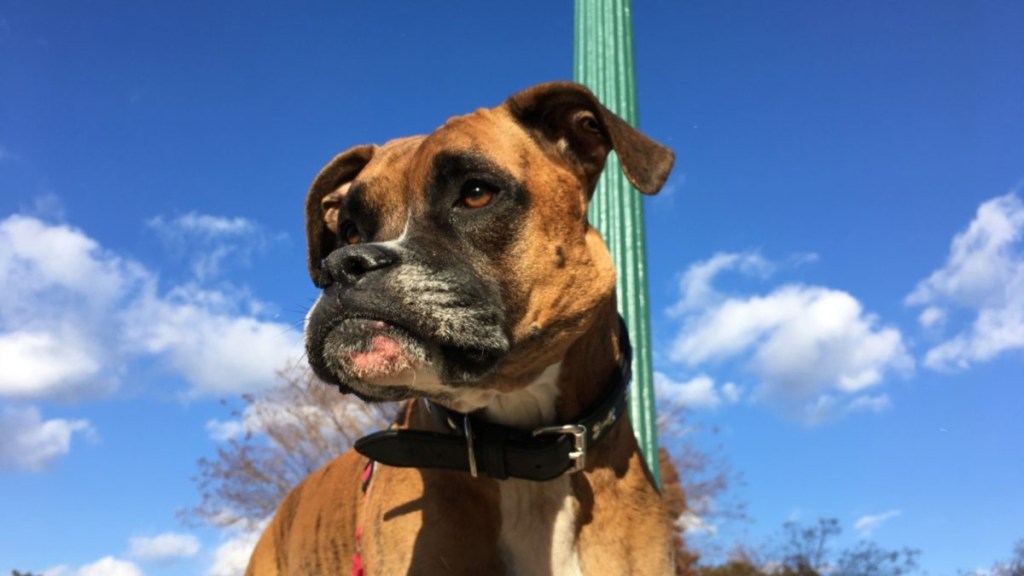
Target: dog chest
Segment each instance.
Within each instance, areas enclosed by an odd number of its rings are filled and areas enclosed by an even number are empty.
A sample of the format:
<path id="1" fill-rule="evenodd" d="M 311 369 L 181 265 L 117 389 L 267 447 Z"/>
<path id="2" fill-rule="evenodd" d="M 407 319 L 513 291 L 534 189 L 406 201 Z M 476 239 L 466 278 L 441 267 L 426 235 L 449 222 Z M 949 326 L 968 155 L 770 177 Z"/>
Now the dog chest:
<path id="1" fill-rule="evenodd" d="M 500 482 L 500 499 L 501 527 L 499 539 L 500 550 L 509 575 L 554 575 L 577 576 L 582 574 L 579 560 L 577 519 L 579 504 L 572 490 L 568 476 L 545 482 L 511 479 Z"/>

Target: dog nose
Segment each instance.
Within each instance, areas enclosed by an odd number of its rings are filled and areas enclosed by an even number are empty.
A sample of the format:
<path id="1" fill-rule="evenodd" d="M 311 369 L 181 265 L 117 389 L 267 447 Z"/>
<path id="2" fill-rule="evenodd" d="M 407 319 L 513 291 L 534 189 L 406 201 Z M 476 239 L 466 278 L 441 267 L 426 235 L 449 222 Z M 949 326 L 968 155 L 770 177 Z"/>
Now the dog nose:
<path id="1" fill-rule="evenodd" d="M 329 276 L 331 281 L 351 285 L 357 282 L 368 273 L 394 265 L 398 260 L 397 254 L 386 248 L 376 244 L 357 244 L 342 247 L 332 252 L 325 261 L 323 268 Z"/>

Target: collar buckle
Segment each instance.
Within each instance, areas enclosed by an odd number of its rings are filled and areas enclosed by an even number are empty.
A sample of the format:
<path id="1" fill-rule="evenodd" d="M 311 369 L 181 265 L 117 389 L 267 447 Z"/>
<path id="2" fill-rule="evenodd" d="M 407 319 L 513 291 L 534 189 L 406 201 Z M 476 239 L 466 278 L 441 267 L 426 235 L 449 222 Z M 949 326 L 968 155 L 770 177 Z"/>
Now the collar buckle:
<path id="1" fill-rule="evenodd" d="M 588 431 L 586 426 L 582 424 L 568 424 L 566 425 L 550 426 L 537 428 L 532 431 L 532 436 L 535 437 L 543 435 L 549 435 L 560 434 L 573 436 L 574 445 L 568 456 L 573 465 L 566 473 L 576 473 L 584 470 L 586 463 L 586 455 L 588 444 Z"/>

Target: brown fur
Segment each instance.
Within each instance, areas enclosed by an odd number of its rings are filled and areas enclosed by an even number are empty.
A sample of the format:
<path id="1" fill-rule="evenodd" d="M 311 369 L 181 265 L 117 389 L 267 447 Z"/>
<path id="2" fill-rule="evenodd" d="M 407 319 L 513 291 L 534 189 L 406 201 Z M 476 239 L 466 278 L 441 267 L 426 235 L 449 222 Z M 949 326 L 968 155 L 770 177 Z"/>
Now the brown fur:
<path id="1" fill-rule="evenodd" d="M 553 363 L 560 362 L 557 421 L 571 422 L 606 390 L 618 361 L 618 323 L 615 308 L 615 274 L 607 247 L 586 219 L 586 208 L 610 148 L 617 150 L 628 178 L 644 193 L 655 193 L 664 182 L 672 163 L 672 152 L 654 143 L 607 110 L 584 88 L 573 84 L 548 84 L 525 90 L 497 108 L 480 110 L 447 122 L 430 135 L 396 140 L 381 147 L 359 146 L 336 157 L 315 180 L 306 203 L 310 273 L 316 283 L 321 261 L 332 248 L 347 187 L 361 185 L 381 218 L 378 241 L 399 237 L 407 214 L 426 214 L 425 188 L 432 159 L 442 151 L 484 150 L 488 158 L 507 170 L 532 193 L 529 213 L 516 240 L 494 265 L 501 270 L 501 286 L 511 339 L 510 353 L 477 386 L 506 392 L 521 389 Z M 257 545 L 247 575 L 258 576 L 350 574 L 356 526 L 364 527 L 362 558 L 368 574 L 505 574 L 507 567 L 499 551 L 501 482 L 457 472 L 379 467 L 365 499 L 357 486 L 366 459 L 349 451 L 306 479 L 286 498 Z M 583 575 L 673 573 L 671 521 L 641 456 L 628 417 L 623 417 L 612 432 L 589 451 L 586 472 L 571 476 L 571 493 L 577 505 L 575 536 Z M 432 429 L 436 426 L 418 403 L 412 403 L 401 425 L 416 429 Z M 533 513 L 542 525 L 551 525 L 558 511 L 538 504 Z"/>

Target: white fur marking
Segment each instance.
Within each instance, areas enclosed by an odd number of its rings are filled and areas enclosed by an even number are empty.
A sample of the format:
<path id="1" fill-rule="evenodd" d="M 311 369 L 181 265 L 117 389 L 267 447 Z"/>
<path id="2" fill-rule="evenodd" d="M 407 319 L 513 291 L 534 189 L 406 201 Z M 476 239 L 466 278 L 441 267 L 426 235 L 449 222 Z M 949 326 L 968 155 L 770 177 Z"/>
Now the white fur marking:
<path id="1" fill-rule="evenodd" d="M 579 504 L 572 490 L 570 477 L 563 476 L 546 482 L 512 479 L 499 481 L 501 518 L 502 522 L 499 543 L 508 574 L 520 576 L 581 576 L 577 538 L 577 519 Z M 514 392 L 495 395 L 483 410 L 488 420 L 510 426 L 528 429 L 556 423 L 556 403 L 560 393 L 558 382 L 561 365 L 557 363 L 546 368 L 535 381 L 523 388 Z"/>
<path id="2" fill-rule="evenodd" d="M 570 477 L 564 476 L 545 482 L 515 479 L 500 481 L 500 503 L 502 523 L 499 544 L 509 575 L 524 576 L 578 576 L 582 574 L 579 559 L 577 536 L 577 517 L 579 504 L 572 491 Z"/>
<path id="3" fill-rule="evenodd" d="M 544 370 L 535 381 L 523 388 L 513 392 L 496 394 L 483 410 L 487 420 L 509 426 L 530 429 L 555 423 L 556 413 L 556 404 L 560 391 L 558 387 L 558 380 L 561 363 L 554 363 Z"/>

